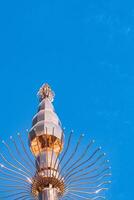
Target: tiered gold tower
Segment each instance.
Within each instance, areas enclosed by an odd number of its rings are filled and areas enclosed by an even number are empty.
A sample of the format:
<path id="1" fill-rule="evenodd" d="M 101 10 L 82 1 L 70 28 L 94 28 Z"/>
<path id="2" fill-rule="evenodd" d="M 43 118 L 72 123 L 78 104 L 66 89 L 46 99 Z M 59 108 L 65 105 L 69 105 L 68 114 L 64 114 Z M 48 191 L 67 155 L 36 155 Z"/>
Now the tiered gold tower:
<path id="1" fill-rule="evenodd" d="M 69 135 L 63 151 L 64 133 L 59 119 L 52 104 L 55 95 L 47 83 L 40 88 L 38 93 L 40 102 L 37 114 L 33 117 L 31 130 L 29 132 L 29 146 L 34 156 L 34 158 L 31 153 L 22 138 L 23 136 L 18 132 L 16 141 L 11 135 L 9 144 L 2 140 L 2 147 L 0 150 L 0 200 L 29 200 L 64 200 L 69 199 L 76 200 L 99 200 L 105 200 L 105 192 L 108 188 L 107 186 L 112 182 L 108 180 L 111 175 L 111 169 L 109 165 L 109 160 L 107 160 L 106 155 L 101 149 L 101 147 L 97 147 L 94 145 L 94 140 L 88 140 L 84 143 L 82 143 L 85 135 L 81 134 L 78 139 L 74 137 L 72 131 Z M 4 149 L 2 152 L 3 146 L 4 144 Z"/>
<path id="2" fill-rule="evenodd" d="M 29 133 L 29 144 L 30 148 L 36 159 L 36 165 L 37 171 L 35 175 L 33 184 L 32 185 L 32 192 L 34 196 L 41 200 L 55 200 L 61 196 L 64 191 L 64 181 L 60 176 L 58 171 L 59 167 L 57 167 L 59 162 L 58 157 L 63 148 L 63 141 L 64 135 L 62 127 L 59 119 L 57 115 L 54 110 L 54 108 L 52 104 L 54 97 L 54 92 L 53 92 L 48 84 L 44 84 L 40 89 L 38 93 L 40 101 L 40 102 L 37 114 L 33 117 L 32 123 L 32 127 Z"/>

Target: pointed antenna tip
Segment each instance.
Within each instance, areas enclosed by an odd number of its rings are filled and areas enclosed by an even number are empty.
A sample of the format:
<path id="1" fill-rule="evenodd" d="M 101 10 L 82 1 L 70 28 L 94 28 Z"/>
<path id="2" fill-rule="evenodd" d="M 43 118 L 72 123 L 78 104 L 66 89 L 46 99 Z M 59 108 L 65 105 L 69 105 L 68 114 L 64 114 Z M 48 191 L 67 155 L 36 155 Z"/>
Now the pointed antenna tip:
<path id="1" fill-rule="evenodd" d="M 48 99 L 52 102 L 53 102 L 55 94 L 54 93 L 49 85 L 50 84 L 45 83 L 47 84 L 43 84 L 41 88 L 40 88 L 38 93 L 36 94 L 40 97 L 39 98 L 41 102 L 42 100 L 47 98 Z"/>

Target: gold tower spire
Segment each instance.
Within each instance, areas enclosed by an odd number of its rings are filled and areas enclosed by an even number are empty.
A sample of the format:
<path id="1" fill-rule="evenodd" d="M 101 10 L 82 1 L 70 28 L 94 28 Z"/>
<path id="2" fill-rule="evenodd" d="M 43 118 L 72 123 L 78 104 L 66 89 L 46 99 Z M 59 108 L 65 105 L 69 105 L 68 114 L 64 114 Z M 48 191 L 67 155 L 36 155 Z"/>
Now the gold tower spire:
<path id="1" fill-rule="evenodd" d="M 85 141 L 87 142 L 82 145 L 84 135 L 82 133 L 77 140 L 72 131 L 69 135 L 66 143 L 64 147 L 64 131 L 61 123 L 52 103 L 54 97 L 54 93 L 48 84 L 44 84 L 40 89 L 38 93 L 40 100 L 37 111 L 32 120 L 32 127 L 28 132 L 29 146 L 33 155 L 32 158 L 27 147 L 23 141 L 20 133 L 17 134 L 17 139 L 15 140 L 11 135 L 10 140 L 11 140 L 10 144 L 6 143 L 3 139 L 2 144 L 6 147 L 0 149 L 0 199 L 12 200 L 19 199 L 51 200 L 64 200 L 69 199 L 76 200 L 86 199 L 90 200 L 105 199 L 105 191 L 107 190 L 110 183 L 109 178 L 111 175 L 111 169 L 105 153 L 103 153 L 100 147 L 93 146 L 94 140 Z M 15 149 L 12 151 L 12 146 Z"/>
<path id="2" fill-rule="evenodd" d="M 48 84 L 44 84 L 39 90 L 38 94 L 40 101 L 37 113 L 34 116 L 32 122 L 32 126 L 29 132 L 29 142 L 30 148 L 32 152 L 36 158 L 36 164 L 38 172 L 35 176 L 34 178 L 35 180 L 32 186 L 32 192 L 35 197 L 37 197 L 38 196 L 40 200 L 53 200 L 57 199 L 57 197 L 63 193 L 64 189 L 64 184 L 63 180 L 58 181 L 57 177 L 59 176 L 60 177 L 59 171 L 57 168 L 59 165 L 59 158 L 58 160 L 59 155 L 62 151 L 63 147 L 63 141 L 64 135 L 62 126 L 58 116 L 56 113 L 53 105 L 52 102 L 54 98 L 54 93 Z M 54 186 L 55 184 L 58 185 L 58 190 Z M 51 197 L 50 193 L 54 194 Z"/>

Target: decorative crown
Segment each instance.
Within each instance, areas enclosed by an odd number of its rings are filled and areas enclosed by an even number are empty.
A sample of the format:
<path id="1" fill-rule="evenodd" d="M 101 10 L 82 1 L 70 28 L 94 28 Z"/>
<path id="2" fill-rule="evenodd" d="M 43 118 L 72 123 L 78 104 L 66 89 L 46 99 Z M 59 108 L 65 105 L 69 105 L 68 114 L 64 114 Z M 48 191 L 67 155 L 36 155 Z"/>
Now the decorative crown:
<path id="1" fill-rule="evenodd" d="M 45 83 L 47 84 L 43 84 L 41 88 L 39 90 L 38 95 L 40 99 L 40 101 L 41 101 L 46 98 L 47 98 L 52 102 L 53 102 L 55 94 L 54 93 L 49 85 L 50 84 Z"/>

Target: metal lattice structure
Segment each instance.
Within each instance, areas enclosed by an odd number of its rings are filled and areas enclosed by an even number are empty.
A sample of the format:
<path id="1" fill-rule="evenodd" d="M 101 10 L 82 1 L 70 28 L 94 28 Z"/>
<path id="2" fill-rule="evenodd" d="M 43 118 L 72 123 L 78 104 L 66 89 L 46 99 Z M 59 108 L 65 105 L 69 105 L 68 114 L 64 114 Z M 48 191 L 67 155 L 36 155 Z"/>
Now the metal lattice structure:
<path id="1" fill-rule="evenodd" d="M 31 130 L 27 133 L 29 142 L 27 146 L 24 141 L 23 136 L 19 133 L 16 139 L 10 136 L 10 144 L 3 141 L 0 154 L 0 199 L 15 200 L 19 199 L 54 200 L 65 200 L 72 199 L 70 200 L 83 199 L 88 200 L 105 199 L 105 192 L 108 188 L 108 185 L 112 182 L 108 179 L 111 176 L 109 162 L 106 158 L 106 156 L 101 149 L 96 147 L 93 140 L 88 142 L 83 143 L 84 136 L 82 133 L 77 140 L 72 131 L 69 135 L 67 140 L 64 146 L 64 131 L 61 125 L 61 123 L 53 108 L 52 102 L 54 98 L 54 94 L 48 84 L 44 84 L 38 92 L 40 102 L 37 114 L 33 117 Z"/>

